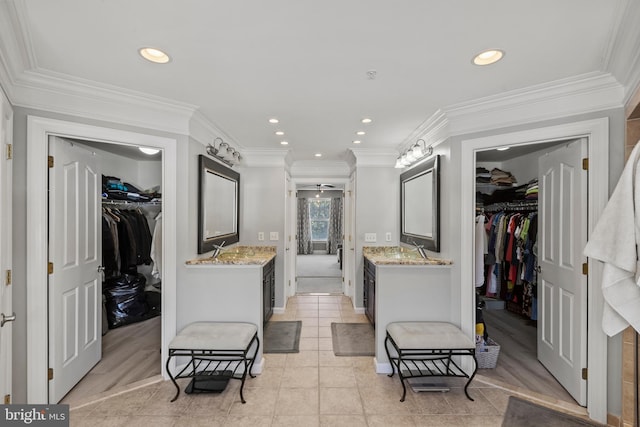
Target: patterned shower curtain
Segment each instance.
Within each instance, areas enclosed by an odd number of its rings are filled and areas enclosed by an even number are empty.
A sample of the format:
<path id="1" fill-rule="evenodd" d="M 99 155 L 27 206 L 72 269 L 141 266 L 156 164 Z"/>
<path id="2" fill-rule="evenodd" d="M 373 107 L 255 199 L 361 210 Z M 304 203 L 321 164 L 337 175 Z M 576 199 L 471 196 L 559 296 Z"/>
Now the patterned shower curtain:
<path id="1" fill-rule="evenodd" d="M 311 238 L 311 230 L 309 216 L 309 208 L 308 199 L 304 198 L 298 198 L 297 223 L 297 233 L 298 241 L 297 254 L 313 254 Z"/>
<path id="2" fill-rule="evenodd" d="M 329 254 L 337 254 L 338 245 L 342 243 L 342 212 L 343 210 L 342 197 L 336 197 L 331 199 L 331 210 L 329 222 L 328 239 L 328 250 Z"/>

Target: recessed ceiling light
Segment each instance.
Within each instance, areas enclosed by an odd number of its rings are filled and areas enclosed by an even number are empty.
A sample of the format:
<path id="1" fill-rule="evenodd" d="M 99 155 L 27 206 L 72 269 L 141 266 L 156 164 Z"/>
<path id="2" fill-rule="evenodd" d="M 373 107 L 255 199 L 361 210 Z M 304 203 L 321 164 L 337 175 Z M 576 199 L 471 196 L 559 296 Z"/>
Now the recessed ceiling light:
<path id="1" fill-rule="evenodd" d="M 270 118 L 269 121 L 269 123 L 275 124 L 279 123 L 279 120 L 276 118 Z"/>
<path id="2" fill-rule="evenodd" d="M 355 144 L 359 144 L 362 142 L 359 140 L 358 140 L 351 141 Z"/>
<path id="3" fill-rule="evenodd" d="M 497 49 L 491 49 L 478 53 L 471 61 L 476 65 L 489 65 L 494 63 L 502 59 L 505 54 L 505 52 L 501 50 Z"/>
<path id="4" fill-rule="evenodd" d="M 321 157 L 323 155 L 321 153 L 317 153 L 313 156 L 317 157 Z"/>
<path id="5" fill-rule="evenodd" d="M 356 134 L 359 135 L 365 135 L 365 131 L 357 131 Z"/>
<path id="6" fill-rule="evenodd" d="M 362 123 L 367 124 L 372 122 L 372 119 L 368 118 L 363 118 L 361 121 Z"/>
<path id="7" fill-rule="evenodd" d="M 284 135 L 284 132 L 282 131 L 277 131 L 276 130 L 275 135 L 281 136 Z"/>
<path id="8" fill-rule="evenodd" d="M 158 49 L 154 48 L 147 47 L 139 49 L 139 54 L 145 59 L 151 62 L 163 64 L 170 61 L 170 57 L 164 52 Z"/>
<path id="9" fill-rule="evenodd" d="M 497 151 L 505 151 L 509 149 L 511 147 L 508 146 L 504 147 L 496 148 Z"/>
<path id="10" fill-rule="evenodd" d="M 159 149 L 143 147 L 138 147 L 140 151 L 148 155 L 153 155 L 159 152 L 160 151 Z"/>
<path id="11" fill-rule="evenodd" d="M 287 145 L 289 144 L 288 141 L 281 141 L 280 144 L 283 145 Z"/>

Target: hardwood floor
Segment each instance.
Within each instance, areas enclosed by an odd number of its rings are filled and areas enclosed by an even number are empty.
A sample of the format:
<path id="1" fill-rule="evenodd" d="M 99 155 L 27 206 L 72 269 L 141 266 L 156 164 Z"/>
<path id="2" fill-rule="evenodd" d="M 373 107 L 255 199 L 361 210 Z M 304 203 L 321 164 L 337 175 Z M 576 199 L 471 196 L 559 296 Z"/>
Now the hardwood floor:
<path id="1" fill-rule="evenodd" d="M 489 336 L 501 346 L 496 369 L 479 369 L 477 374 L 511 385 L 525 389 L 566 402 L 576 403 L 569 393 L 564 389 L 537 359 L 537 328 L 530 320 L 504 309 L 500 310 L 493 310 L 483 309 L 483 315 Z"/>
<path id="2" fill-rule="evenodd" d="M 112 329 L 102 338 L 103 353 L 101 361 L 64 397 L 60 403 L 73 405 L 85 400 L 89 397 L 152 377 L 160 375 L 161 371 L 161 315 L 148 320 Z"/>

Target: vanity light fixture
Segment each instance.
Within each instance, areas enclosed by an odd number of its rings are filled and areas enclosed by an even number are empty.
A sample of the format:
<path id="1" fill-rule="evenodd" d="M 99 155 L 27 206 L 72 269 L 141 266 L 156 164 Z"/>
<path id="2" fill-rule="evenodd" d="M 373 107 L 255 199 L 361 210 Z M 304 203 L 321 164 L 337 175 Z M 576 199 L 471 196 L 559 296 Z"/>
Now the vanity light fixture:
<path id="1" fill-rule="evenodd" d="M 317 153 L 313 155 L 316 157 L 322 157 L 322 154 L 321 153 Z"/>
<path id="2" fill-rule="evenodd" d="M 216 137 L 213 142 L 213 144 L 208 144 L 206 148 L 206 152 L 211 156 L 232 167 L 236 164 L 240 162 L 242 158 L 239 152 L 227 143 L 223 141 L 221 137 Z"/>
<path id="3" fill-rule="evenodd" d="M 362 123 L 367 124 L 372 122 L 372 119 L 370 118 L 363 118 L 361 121 Z"/>
<path id="4" fill-rule="evenodd" d="M 475 55 L 472 60 L 473 64 L 481 66 L 488 65 L 492 64 L 500 60 L 504 57 L 505 53 L 503 50 L 497 49 L 489 49 Z"/>
<path id="5" fill-rule="evenodd" d="M 287 145 L 289 144 L 288 141 L 281 141 L 280 144 L 283 145 Z"/>
<path id="6" fill-rule="evenodd" d="M 276 118 L 270 118 L 269 121 L 269 123 L 274 124 L 280 123 L 278 122 L 280 121 Z"/>
<path id="7" fill-rule="evenodd" d="M 498 151 L 505 151 L 511 148 L 508 146 L 504 146 L 506 147 L 500 147 L 495 149 Z"/>
<path id="8" fill-rule="evenodd" d="M 356 135 L 365 135 L 366 132 L 364 131 L 358 131 L 357 130 Z"/>
<path id="9" fill-rule="evenodd" d="M 422 139 L 418 139 L 414 145 L 409 148 L 397 158 L 395 166 L 397 168 L 403 168 L 411 165 L 416 162 L 432 155 L 433 153 L 433 146 L 426 146 L 426 142 Z"/>
<path id="10" fill-rule="evenodd" d="M 156 63 L 162 64 L 170 62 L 170 57 L 164 52 L 158 49 L 149 47 L 146 47 L 139 49 L 139 54 L 145 59 L 151 62 Z"/>
<path id="11" fill-rule="evenodd" d="M 361 140 L 355 140 L 351 142 L 353 142 L 353 144 L 360 144 L 361 142 Z"/>
<path id="12" fill-rule="evenodd" d="M 283 131 L 275 131 L 275 135 L 281 136 L 285 134 L 284 133 Z"/>
<path id="13" fill-rule="evenodd" d="M 148 155 L 152 155 L 156 154 L 160 151 L 159 149 L 144 147 L 138 147 L 141 152 Z"/>

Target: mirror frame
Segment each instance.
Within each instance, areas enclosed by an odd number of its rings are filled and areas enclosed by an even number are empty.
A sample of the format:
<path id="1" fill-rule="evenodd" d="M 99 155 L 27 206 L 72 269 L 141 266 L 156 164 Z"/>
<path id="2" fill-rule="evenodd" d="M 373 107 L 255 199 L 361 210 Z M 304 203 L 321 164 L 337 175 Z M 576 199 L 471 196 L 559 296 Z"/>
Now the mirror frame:
<path id="1" fill-rule="evenodd" d="M 439 206 L 440 198 L 439 155 L 436 156 L 401 174 L 400 177 L 400 241 L 410 245 L 414 242 L 420 245 L 423 245 L 425 249 L 435 252 L 440 252 L 440 213 Z M 406 232 L 404 223 L 405 203 L 404 184 L 409 181 L 430 172 L 433 172 L 432 189 L 432 202 L 433 234 L 431 237 Z"/>
<path id="2" fill-rule="evenodd" d="M 239 242 L 240 203 L 240 174 L 237 172 L 215 161 L 204 155 L 199 155 L 198 205 L 198 255 L 215 250 L 215 245 L 219 245 L 224 241 L 226 245 Z M 234 232 L 207 239 L 204 235 L 205 203 L 204 203 L 206 195 L 204 189 L 205 178 L 207 173 L 212 173 L 235 182 L 236 186 L 235 203 L 236 201 L 236 229 Z"/>

